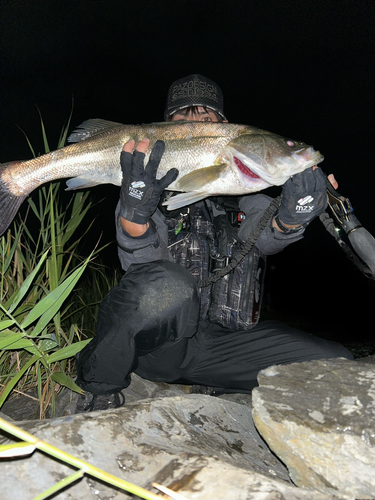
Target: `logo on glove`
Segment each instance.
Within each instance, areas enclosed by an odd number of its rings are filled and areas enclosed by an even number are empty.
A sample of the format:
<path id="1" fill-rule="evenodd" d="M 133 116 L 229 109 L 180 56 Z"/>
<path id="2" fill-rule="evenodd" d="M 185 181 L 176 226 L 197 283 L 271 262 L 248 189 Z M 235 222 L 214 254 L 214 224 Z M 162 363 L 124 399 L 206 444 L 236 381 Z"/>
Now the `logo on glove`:
<path id="1" fill-rule="evenodd" d="M 132 188 L 143 188 L 145 187 L 145 183 L 142 181 L 133 181 L 131 184 Z"/>
<path id="2" fill-rule="evenodd" d="M 314 209 L 314 205 L 311 205 L 311 202 L 315 199 L 310 195 L 307 196 L 298 200 L 296 207 L 296 212 L 299 213 L 308 213 L 313 211 Z"/>
<path id="3" fill-rule="evenodd" d="M 129 187 L 129 196 L 131 196 L 140 200 L 143 198 L 144 192 L 136 188 L 138 188 L 142 189 L 147 185 L 142 181 L 133 181 Z"/>

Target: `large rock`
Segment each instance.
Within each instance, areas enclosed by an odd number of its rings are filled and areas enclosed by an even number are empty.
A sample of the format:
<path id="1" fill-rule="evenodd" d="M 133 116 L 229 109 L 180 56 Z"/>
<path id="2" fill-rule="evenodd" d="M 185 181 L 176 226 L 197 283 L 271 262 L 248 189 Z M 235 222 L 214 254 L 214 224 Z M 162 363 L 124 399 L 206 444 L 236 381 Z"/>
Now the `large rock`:
<path id="1" fill-rule="evenodd" d="M 189 392 L 191 386 L 154 382 L 143 379 L 135 374 L 132 374 L 131 383 L 128 388 L 122 391 L 126 399 L 126 403 L 138 401 L 150 398 L 180 396 Z M 27 394 L 21 393 L 5 402 L 1 409 L 0 417 L 10 421 L 34 420 L 39 418 L 39 401 L 36 393 Z M 65 388 L 57 397 L 55 404 L 55 417 L 60 417 L 74 414 L 79 395 L 71 390 Z"/>
<path id="2" fill-rule="evenodd" d="M 287 470 L 269 450 L 253 426 L 250 407 L 230 401 L 203 395 L 186 395 L 178 397 L 166 397 L 134 402 L 116 410 L 75 415 L 41 421 L 16 422 L 19 426 L 43 440 L 102 469 L 133 483 L 151 490 L 153 481 L 175 489 L 190 500 L 328 500 L 334 497 L 297 488 L 290 482 Z M 2 482 L 0 498 L 16 500 L 30 500 L 73 471 L 69 467 L 36 450 L 32 456 L 13 460 L 1 460 Z M 134 498 L 119 490 L 113 489 L 87 476 L 56 496 L 58 500 L 85 500 Z"/>
<path id="3" fill-rule="evenodd" d="M 375 365 L 340 358 L 274 366 L 260 372 L 258 376 L 259 387 L 253 390 L 253 415 L 255 424 L 260 433 L 273 451 L 288 467 L 291 478 L 296 485 L 306 488 L 314 488 L 326 493 L 349 499 L 375 499 Z"/>

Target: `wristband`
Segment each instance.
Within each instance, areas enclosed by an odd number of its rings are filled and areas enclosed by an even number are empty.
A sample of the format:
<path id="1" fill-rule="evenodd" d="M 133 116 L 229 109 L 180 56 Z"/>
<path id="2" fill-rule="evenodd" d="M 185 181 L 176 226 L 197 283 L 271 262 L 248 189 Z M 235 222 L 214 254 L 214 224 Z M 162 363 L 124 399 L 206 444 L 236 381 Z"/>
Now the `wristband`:
<path id="1" fill-rule="evenodd" d="M 281 231 L 282 232 L 285 234 L 292 234 L 297 232 L 306 227 L 307 225 L 306 223 L 299 226 L 295 228 L 288 228 L 285 226 L 283 224 L 280 220 L 279 215 L 279 213 L 277 213 L 274 219 L 276 224 Z"/>

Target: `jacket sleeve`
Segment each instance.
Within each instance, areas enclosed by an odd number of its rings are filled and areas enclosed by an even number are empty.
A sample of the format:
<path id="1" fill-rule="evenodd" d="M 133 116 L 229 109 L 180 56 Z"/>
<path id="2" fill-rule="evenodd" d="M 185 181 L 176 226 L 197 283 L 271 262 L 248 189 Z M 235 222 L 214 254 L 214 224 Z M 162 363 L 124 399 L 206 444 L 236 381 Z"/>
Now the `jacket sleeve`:
<path id="1" fill-rule="evenodd" d="M 272 201 L 271 197 L 261 194 L 244 196 L 240 201 L 240 210 L 245 213 L 245 219 L 241 224 L 238 235 L 242 241 L 246 241 L 254 232 L 261 217 Z M 266 228 L 262 232 L 257 241 L 256 245 L 261 252 L 265 255 L 270 255 L 275 254 L 281 251 L 289 245 L 303 238 L 305 227 L 292 234 L 285 234 L 278 231 L 272 227 L 272 222 L 273 218 L 272 216 Z"/>
<path id="2" fill-rule="evenodd" d="M 167 227 L 164 221 L 162 214 L 157 210 L 151 219 L 149 227 L 145 234 L 139 237 L 133 237 L 124 230 L 121 223 L 119 212 L 119 203 L 115 211 L 116 234 L 118 249 L 118 255 L 123 270 L 126 271 L 132 263 L 144 263 L 162 259 L 171 260 L 167 246 L 168 234 Z"/>

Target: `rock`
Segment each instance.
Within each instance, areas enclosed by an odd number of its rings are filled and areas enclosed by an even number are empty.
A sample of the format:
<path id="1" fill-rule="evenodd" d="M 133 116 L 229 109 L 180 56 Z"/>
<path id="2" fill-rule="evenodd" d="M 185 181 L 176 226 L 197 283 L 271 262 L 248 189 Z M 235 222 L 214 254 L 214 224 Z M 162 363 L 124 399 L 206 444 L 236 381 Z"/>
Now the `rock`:
<path id="1" fill-rule="evenodd" d="M 251 409 L 244 405 L 218 398 L 196 394 L 174 397 L 149 399 L 127 404 L 123 407 L 115 410 L 74 415 L 41 421 L 16 422 L 19 426 L 43 440 L 108 472 L 153 491 L 152 481 L 177 490 L 189 500 L 284 500 L 334 500 L 332 496 L 296 488 L 290 481 L 286 468 L 270 451 L 258 434 L 252 422 Z M 72 472 L 71 468 L 37 450 L 31 456 L 8 460 L 3 459 L 1 464 L 2 478 L 1 499 L 26 500 L 33 498 Z M 57 496 L 59 500 L 71 499 L 78 500 L 135 498 L 86 475 Z M 9 442 L 9 435 L 3 434 L 2 442 Z"/>
<path id="2" fill-rule="evenodd" d="M 357 358 L 356 361 L 359 362 L 371 364 L 375 365 L 375 355 L 369 355 L 371 356 L 360 357 L 362 358 Z"/>
<path id="3" fill-rule="evenodd" d="M 128 388 L 127 388 L 122 391 L 125 396 L 127 403 L 139 401 L 150 398 L 184 396 L 182 395 L 188 394 L 191 386 L 176 384 L 170 384 L 159 382 L 154 382 L 144 379 L 133 373 L 131 376 L 131 383 Z"/>
<path id="4" fill-rule="evenodd" d="M 39 401 L 36 393 L 28 393 L 24 394 L 18 394 L 14 397 L 7 400 L 1 408 L 2 413 L 6 415 L 7 420 L 11 419 L 12 420 L 18 421 L 30 419 L 37 419 L 39 416 Z"/>
<path id="5" fill-rule="evenodd" d="M 288 467 L 291 478 L 296 485 L 306 488 L 314 488 L 324 493 L 337 495 L 341 498 L 354 499 L 375 499 L 375 367 L 371 364 L 339 358 L 334 359 L 273 366 L 261 371 L 258 376 L 259 387 L 253 390 L 253 414 L 254 422 L 258 430 L 273 451 Z"/>
<path id="6" fill-rule="evenodd" d="M 122 391 L 125 396 L 127 403 L 155 397 L 171 397 L 184 395 L 190 392 L 191 386 L 175 384 L 159 383 L 146 380 L 133 373 L 130 386 Z M 39 403 L 36 392 L 27 394 L 18 394 L 11 399 L 8 399 L 2 407 L 0 413 L 4 413 L 2 418 L 18 421 L 27 420 L 33 420 L 39 418 Z M 67 416 L 73 414 L 75 410 L 78 394 L 67 389 L 63 389 L 56 398 L 55 409 L 55 417 Z M 251 395 L 234 393 L 236 394 L 225 394 L 218 397 L 220 398 L 246 405 L 251 405 Z M 358 358 L 356 361 L 372 364 L 375 364 L 375 355 Z M 46 417 L 51 417 L 49 412 Z"/>
<path id="7" fill-rule="evenodd" d="M 125 397 L 126 404 L 150 398 L 182 396 L 189 393 L 192 386 L 188 385 L 172 384 L 148 381 L 133 373 L 131 379 L 131 383 L 127 388 L 122 391 Z M 10 421 L 35 420 L 39 418 L 39 403 L 36 392 L 28 394 L 19 394 L 15 397 L 6 401 L 1 410 L 0 417 Z M 55 406 L 55 417 L 61 417 L 74 414 L 79 394 L 65 388 L 59 394 L 56 399 Z M 251 394 L 222 394 L 220 398 L 246 405 L 251 407 Z M 46 417 L 51 418 L 50 412 Z"/>
<path id="8" fill-rule="evenodd" d="M 143 379 L 135 374 L 132 374 L 131 385 L 122 391 L 126 399 L 126 403 L 138 401 L 149 398 L 180 396 L 189 392 L 191 386 L 161 383 L 154 382 Z M 1 409 L 4 418 L 16 421 L 39 419 L 39 402 L 37 397 L 37 393 L 22 394 L 17 395 L 11 399 L 7 400 Z M 63 389 L 56 398 L 55 407 L 55 417 L 60 417 L 74 414 L 77 400 L 80 395 L 68 389 Z M 52 417 L 49 413 L 47 417 Z"/>
<path id="9" fill-rule="evenodd" d="M 10 417 L 4 413 L 0 411 L 0 418 L 1 418 L 5 420 L 10 422 L 14 422 L 14 419 Z"/>

